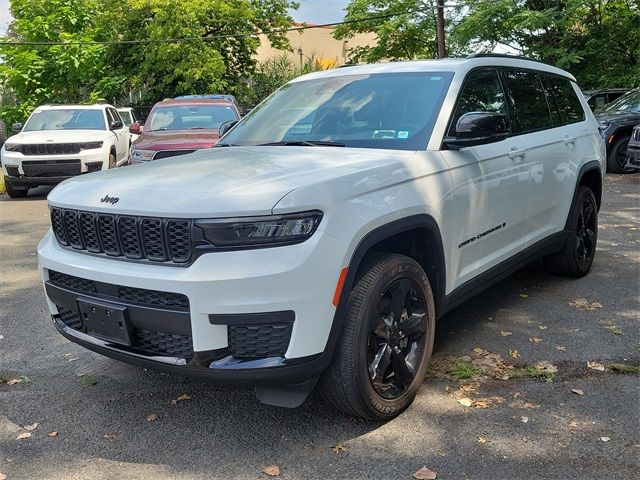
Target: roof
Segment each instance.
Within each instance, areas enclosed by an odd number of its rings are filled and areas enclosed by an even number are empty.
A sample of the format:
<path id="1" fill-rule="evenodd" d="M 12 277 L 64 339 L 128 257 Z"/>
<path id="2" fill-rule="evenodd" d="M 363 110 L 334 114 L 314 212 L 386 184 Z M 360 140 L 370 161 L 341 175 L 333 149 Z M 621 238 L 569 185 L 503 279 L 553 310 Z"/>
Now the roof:
<path id="1" fill-rule="evenodd" d="M 401 72 L 450 72 L 463 74 L 474 68 L 484 66 L 498 66 L 522 68 L 542 71 L 566 77 L 575 82 L 575 77 L 562 69 L 534 60 L 504 55 L 477 55 L 465 58 L 449 58 L 433 60 L 418 60 L 349 66 L 338 69 L 312 73 L 297 78 L 292 82 L 321 78 L 363 74 L 392 73 Z"/>
<path id="2" fill-rule="evenodd" d="M 78 109 L 97 110 L 101 110 L 107 107 L 116 108 L 111 105 L 102 103 L 103 104 L 48 104 L 42 105 L 36 108 L 36 110 L 62 109 Z"/>
<path id="3" fill-rule="evenodd" d="M 233 101 L 227 99 L 219 98 L 221 99 L 205 98 L 189 98 L 173 99 L 169 98 L 155 104 L 158 106 L 177 105 L 199 105 L 210 104 L 229 105 L 233 105 Z"/>

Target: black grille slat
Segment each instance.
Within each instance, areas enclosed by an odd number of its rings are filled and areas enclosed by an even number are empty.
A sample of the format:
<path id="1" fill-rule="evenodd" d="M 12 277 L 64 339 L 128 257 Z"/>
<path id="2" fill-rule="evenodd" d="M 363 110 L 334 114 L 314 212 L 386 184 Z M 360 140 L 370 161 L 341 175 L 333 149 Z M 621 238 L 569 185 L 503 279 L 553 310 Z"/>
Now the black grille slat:
<path id="1" fill-rule="evenodd" d="M 57 306 L 58 312 L 58 319 L 62 321 L 66 326 L 76 330 L 83 331 L 83 326 L 82 321 L 79 312 L 75 312 L 64 308 L 60 306 Z"/>
<path id="2" fill-rule="evenodd" d="M 145 289 L 131 287 L 117 286 L 117 298 L 142 304 L 166 307 L 175 307 L 189 310 L 189 305 L 188 298 L 182 294 Z"/>
<path id="3" fill-rule="evenodd" d="M 189 221 L 185 220 L 169 220 L 167 223 L 167 236 L 171 253 L 171 260 L 177 263 L 182 263 L 189 261 L 191 253 L 191 225 Z"/>
<path id="4" fill-rule="evenodd" d="M 63 216 L 64 226 L 67 236 L 68 241 L 71 246 L 76 249 L 84 249 L 84 247 L 80 233 L 80 229 L 78 223 L 78 216 L 76 211 L 70 210 L 65 210 Z"/>
<path id="5" fill-rule="evenodd" d="M 51 270 L 49 270 L 49 281 L 55 285 L 87 293 L 96 293 L 96 285 L 94 281 L 77 277 Z"/>
<path id="6" fill-rule="evenodd" d="M 83 241 L 87 250 L 92 253 L 101 253 L 102 251 L 99 240 L 97 227 L 94 214 L 89 212 L 81 212 L 78 217 L 79 225 Z"/>
<path id="7" fill-rule="evenodd" d="M 141 228 L 146 255 L 149 260 L 156 261 L 167 261 L 167 251 L 163 235 L 162 220 L 158 219 L 144 218 L 141 223 Z"/>
<path id="8" fill-rule="evenodd" d="M 137 218 L 127 216 L 118 218 L 118 236 L 124 255 L 128 258 L 137 259 L 141 259 L 143 256 L 138 227 Z"/>
<path id="9" fill-rule="evenodd" d="M 81 152 L 80 144 L 76 143 L 50 143 L 46 144 L 26 144 L 21 146 L 21 153 L 25 155 L 58 155 L 77 154 Z"/>
<path id="10" fill-rule="evenodd" d="M 120 248 L 118 243 L 116 223 L 115 216 L 111 215 L 105 215 L 99 214 L 97 221 L 99 237 L 104 251 L 107 255 L 116 256 L 120 256 L 121 254 Z"/>
<path id="11" fill-rule="evenodd" d="M 228 325 L 228 341 L 229 351 L 232 356 L 236 358 L 256 358 L 279 357 L 284 356 L 288 347 L 292 330 L 292 323 L 284 323 L 280 324 L 238 325 Z"/>
<path id="12" fill-rule="evenodd" d="M 185 358 L 190 357 L 193 353 L 192 338 L 188 336 L 135 328 L 133 334 L 133 346 L 147 352 L 155 353 L 168 356 Z"/>
<path id="13" fill-rule="evenodd" d="M 51 218 L 52 228 L 53 232 L 57 239 L 60 244 L 65 245 L 69 244 L 67 236 L 64 229 L 63 216 L 63 210 L 55 207 L 51 209 Z"/>
<path id="14" fill-rule="evenodd" d="M 153 159 L 154 160 L 162 159 L 163 158 L 167 158 L 184 155 L 192 153 L 196 151 L 197 150 L 162 150 L 154 154 Z"/>

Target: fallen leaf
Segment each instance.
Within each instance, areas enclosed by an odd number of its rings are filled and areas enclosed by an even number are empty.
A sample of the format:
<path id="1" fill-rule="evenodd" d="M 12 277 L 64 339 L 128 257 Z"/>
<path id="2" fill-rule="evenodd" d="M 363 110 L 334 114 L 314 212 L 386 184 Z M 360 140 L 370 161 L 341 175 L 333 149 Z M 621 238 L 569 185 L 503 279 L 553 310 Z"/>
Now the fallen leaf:
<path id="1" fill-rule="evenodd" d="M 500 334 L 504 337 L 512 335 L 512 332 L 506 331 L 501 331 Z"/>
<path id="2" fill-rule="evenodd" d="M 575 394 L 579 395 L 583 395 L 584 394 L 583 390 L 579 389 L 572 389 L 571 391 Z"/>
<path id="3" fill-rule="evenodd" d="M 98 382 L 97 378 L 93 375 L 91 374 L 79 374 L 77 376 L 81 384 L 85 386 L 95 386 Z"/>
<path id="4" fill-rule="evenodd" d="M 602 304 L 598 302 L 594 302 L 590 303 L 587 299 L 583 298 L 579 298 L 569 303 L 569 305 L 582 310 L 587 311 L 593 311 L 599 308 L 602 308 Z"/>
<path id="5" fill-rule="evenodd" d="M 609 437 L 603 436 L 604 437 L 600 437 L 600 440 L 603 442 L 607 442 L 611 439 Z"/>
<path id="6" fill-rule="evenodd" d="M 30 432 L 26 431 L 25 432 L 21 432 L 16 436 L 16 440 L 21 440 L 26 439 L 31 437 L 32 435 Z"/>
<path id="7" fill-rule="evenodd" d="M 39 425 L 40 424 L 36 422 L 36 423 L 30 425 L 24 426 L 23 427 L 24 429 L 28 431 L 32 431 L 36 429 Z"/>
<path id="8" fill-rule="evenodd" d="M 601 364 L 596 362 L 592 362 L 588 361 L 587 364 L 587 368 L 598 371 L 605 371 L 605 369 L 604 365 Z"/>
<path id="9" fill-rule="evenodd" d="M 516 350 L 509 349 L 508 355 L 512 358 L 519 358 L 520 356 L 519 352 Z"/>
<path id="10" fill-rule="evenodd" d="M 555 346 L 556 350 L 561 351 L 566 351 L 566 347 L 558 345 Z"/>
<path id="11" fill-rule="evenodd" d="M 187 401 L 191 399 L 191 398 L 192 397 L 187 394 L 183 394 L 178 397 L 177 396 L 176 402 L 183 401 Z"/>
<path id="12" fill-rule="evenodd" d="M 155 421 L 158 419 L 158 415 L 154 413 L 151 413 L 146 416 L 146 421 L 149 422 Z"/>
<path id="13" fill-rule="evenodd" d="M 47 433 L 47 436 L 52 437 L 56 437 L 60 434 L 56 431 L 52 431 Z"/>
<path id="14" fill-rule="evenodd" d="M 541 361 L 537 363 L 536 362 L 535 367 L 536 369 L 551 373 L 556 373 L 558 372 L 558 368 L 554 365 L 549 362 L 545 361 Z"/>
<path id="15" fill-rule="evenodd" d="M 16 384 L 21 383 L 21 380 L 17 378 L 16 378 L 9 380 L 5 383 L 7 383 L 7 385 L 12 385 Z"/>
<path id="16" fill-rule="evenodd" d="M 528 340 L 531 344 L 532 343 L 536 344 L 541 342 L 542 340 L 541 338 L 535 337 L 529 337 Z"/>
<path id="17" fill-rule="evenodd" d="M 6 480 L 7 478 L 8 477 L 4 474 L 0 472 L 0 480 Z"/>
<path id="18" fill-rule="evenodd" d="M 526 409 L 532 409 L 537 408 L 540 406 L 529 402 L 526 402 L 520 407 Z"/>
<path id="19" fill-rule="evenodd" d="M 512 395 L 514 399 L 517 398 L 524 396 L 525 395 L 521 392 L 514 392 L 516 393 L 512 393 L 514 394 Z"/>
<path id="20" fill-rule="evenodd" d="M 473 352 L 480 355 L 481 354 L 485 353 L 485 350 L 479 347 L 475 347 L 474 349 L 473 347 Z"/>
<path id="21" fill-rule="evenodd" d="M 437 477 L 437 473 L 433 471 L 432 471 L 425 466 L 421 468 L 413 474 L 413 478 L 417 480 L 435 480 Z"/>
<path id="22" fill-rule="evenodd" d="M 488 439 L 487 438 L 482 436 L 478 436 L 476 440 L 477 442 L 478 443 L 483 444 L 487 443 Z"/>
<path id="23" fill-rule="evenodd" d="M 568 427 L 571 428 L 578 428 L 578 426 L 579 426 L 577 421 L 571 421 L 570 423 L 569 421 Z"/>
<path id="24" fill-rule="evenodd" d="M 528 423 L 529 419 L 530 418 L 526 416 L 522 416 L 521 418 L 521 422 L 524 423 Z"/>
<path id="25" fill-rule="evenodd" d="M 103 435 L 103 438 L 109 439 L 113 439 L 117 437 L 117 434 L 113 432 L 110 432 Z"/>
<path id="26" fill-rule="evenodd" d="M 279 476 L 281 472 L 279 467 L 275 464 L 270 464 L 272 465 L 265 466 L 262 470 L 263 473 L 269 476 Z"/>
<path id="27" fill-rule="evenodd" d="M 522 298 L 527 298 L 530 296 L 527 294 L 520 293 L 519 296 Z"/>
<path id="28" fill-rule="evenodd" d="M 489 408 L 490 404 L 488 401 L 482 400 L 475 400 L 472 405 L 474 408 L 483 409 Z"/>
<path id="29" fill-rule="evenodd" d="M 339 453 L 343 452 L 347 450 L 347 448 L 344 444 L 340 443 L 336 443 L 330 447 L 332 452 L 335 453 Z"/>
<path id="30" fill-rule="evenodd" d="M 541 324 L 539 325 L 538 326 L 539 329 L 544 331 L 545 330 L 549 328 L 545 325 Z"/>
<path id="31" fill-rule="evenodd" d="M 462 405 L 466 407 L 470 407 L 473 403 L 474 402 L 470 399 L 465 397 L 466 398 L 462 398 L 458 399 L 458 402 Z"/>

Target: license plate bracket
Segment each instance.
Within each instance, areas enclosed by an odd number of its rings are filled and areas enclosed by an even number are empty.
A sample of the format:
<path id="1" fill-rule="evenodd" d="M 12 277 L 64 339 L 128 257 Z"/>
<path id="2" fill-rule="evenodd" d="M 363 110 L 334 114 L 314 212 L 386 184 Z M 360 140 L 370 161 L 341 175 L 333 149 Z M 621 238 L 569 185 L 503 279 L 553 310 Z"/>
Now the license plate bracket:
<path id="1" fill-rule="evenodd" d="M 127 307 L 120 305 L 107 302 L 91 301 L 80 298 L 77 301 L 82 320 L 83 325 L 87 334 L 112 342 L 124 345 L 131 346 L 132 329 L 127 317 Z"/>

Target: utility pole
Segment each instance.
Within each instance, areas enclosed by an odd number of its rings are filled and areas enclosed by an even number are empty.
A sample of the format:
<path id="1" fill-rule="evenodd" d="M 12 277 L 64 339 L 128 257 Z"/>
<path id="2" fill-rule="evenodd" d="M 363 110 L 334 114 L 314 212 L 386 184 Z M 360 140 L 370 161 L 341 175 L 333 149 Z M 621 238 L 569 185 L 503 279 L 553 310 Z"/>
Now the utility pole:
<path id="1" fill-rule="evenodd" d="M 437 0 L 437 34 L 438 54 L 438 58 L 445 58 L 446 56 L 445 34 L 444 15 L 444 0 Z"/>

